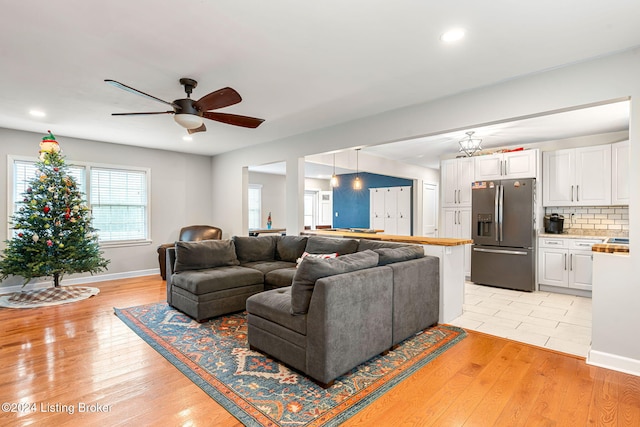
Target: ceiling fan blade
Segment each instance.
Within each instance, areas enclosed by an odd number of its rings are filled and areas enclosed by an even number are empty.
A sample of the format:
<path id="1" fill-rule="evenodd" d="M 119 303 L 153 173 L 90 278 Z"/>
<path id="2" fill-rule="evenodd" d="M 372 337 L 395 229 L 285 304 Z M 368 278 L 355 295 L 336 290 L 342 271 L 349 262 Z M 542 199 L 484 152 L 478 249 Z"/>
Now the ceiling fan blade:
<path id="1" fill-rule="evenodd" d="M 200 127 L 193 129 L 187 129 L 188 133 L 191 134 L 199 132 L 203 132 L 206 131 L 206 128 L 204 124 L 203 123 Z"/>
<path id="2" fill-rule="evenodd" d="M 110 115 L 115 116 L 121 116 L 140 115 L 147 115 L 168 114 L 175 114 L 175 112 L 173 111 L 164 111 L 162 112 L 144 112 L 124 113 L 113 113 Z"/>
<path id="3" fill-rule="evenodd" d="M 250 128 L 257 128 L 265 120 L 251 117 L 232 114 L 225 113 L 209 112 L 204 112 L 202 117 L 216 121 L 237 126 L 245 127 Z"/>
<path id="4" fill-rule="evenodd" d="M 113 86 L 138 95 L 169 105 L 175 108 L 180 108 L 179 106 L 171 102 L 168 102 L 161 99 L 145 93 L 136 89 L 116 81 L 115 80 L 105 79 L 104 81 L 109 84 Z"/>
<path id="5" fill-rule="evenodd" d="M 194 106 L 200 111 L 206 112 L 204 111 L 214 110 L 239 103 L 242 99 L 238 92 L 229 87 L 226 87 L 210 93 L 204 96 L 194 103 Z"/>

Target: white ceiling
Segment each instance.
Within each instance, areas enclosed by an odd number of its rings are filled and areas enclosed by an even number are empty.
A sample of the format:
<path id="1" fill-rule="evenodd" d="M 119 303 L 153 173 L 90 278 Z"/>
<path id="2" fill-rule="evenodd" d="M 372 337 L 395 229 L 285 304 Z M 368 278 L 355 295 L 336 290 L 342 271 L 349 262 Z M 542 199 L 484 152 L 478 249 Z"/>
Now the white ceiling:
<path id="1" fill-rule="evenodd" d="M 501 147 L 512 147 L 548 141 L 553 141 L 577 137 L 629 130 L 629 101 L 622 101 L 607 104 L 510 121 L 465 129 L 432 136 L 367 147 L 362 150 L 369 154 L 415 165 L 439 169 L 439 159 L 444 155 L 452 156 L 459 153 L 459 141 L 467 137 L 466 132 L 473 131 L 473 138 L 481 138 L 481 148 L 488 151 Z"/>
<path id="2" fill-rule="evenodd" d="M 151 0 L 92 2 L 72 0 L 40 1 L 4 1 L 0 29 L 0 127 L 44 133 L 50 128 L 56 135 L 210 155 L 302 133 L 524 75 L 634 47 L 640 44 L 640 3 L 636 0 L 611 0 L 607 2 L 587 2 L 580 0 L 517 2 L 511 0 L 438 2 L 434 1 L 327 0 L 316 2 L 288 0 Z M 167 115 L 136 117 L 111 117 L 111 112 L 164 111 L 166 106 L 104 84 L 103 79 L 113 79 L 170 102 L 185 95 L 177 79 L 188 76 L 200 82 L 192 96 L 197 99 L 226 85 L 234 88 L 244 97 L 241 103 L 218 111 L 264 118 L 266 123 L 254 130 L 207 121 L 208 132 L 194 135 L 194 141 L 181 141 L 185 132 Z M 464 27 L 468 36 L 458 44 L 446 45 L 438 40 L 442 32 L 455 26 Z M 46 118 L 33 118 L 27 113 L 33 109 L 46 111 Z M 380 148 L 378 153 L 398 159 L 388 148 Z M 497 128 L 505 139 L 509 137 L 508 127 Z M 458 141 L 461 131 L 446 137 Z M 528 129 L 527 134 L 539 134 L 539 129 Z"/>

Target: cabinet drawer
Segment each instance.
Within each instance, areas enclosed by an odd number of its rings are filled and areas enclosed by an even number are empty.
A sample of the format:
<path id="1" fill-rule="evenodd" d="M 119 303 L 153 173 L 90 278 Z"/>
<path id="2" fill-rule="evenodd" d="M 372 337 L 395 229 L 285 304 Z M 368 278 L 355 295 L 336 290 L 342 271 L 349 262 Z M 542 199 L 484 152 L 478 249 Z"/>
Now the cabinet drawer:
<path id="1" fill-rule="evenodd" d="M 560 248 L 568 248 L 568 246 L 567 239 L 553 238 L 552 238 L 543 237 L 539 238 L 539 247 Z"/>
<path id="2" fill-rule="evenodd" d="M 571 239 L 569 242 L 569 247 L 570 249 L 581 250 L 585 250 L 589 251 L 593 245 L 598 243 L 602 243 L 603 240 L 587 240 Z"/>

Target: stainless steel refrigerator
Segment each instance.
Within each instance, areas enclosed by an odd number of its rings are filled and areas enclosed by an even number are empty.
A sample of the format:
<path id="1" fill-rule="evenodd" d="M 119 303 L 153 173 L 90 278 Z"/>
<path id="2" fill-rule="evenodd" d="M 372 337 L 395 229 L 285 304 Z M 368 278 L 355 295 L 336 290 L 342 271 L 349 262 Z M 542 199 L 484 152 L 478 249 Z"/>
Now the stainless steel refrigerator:
<path id="1" fill-rule="evenodd" d="M 513 180 L 481 181 L 472 183 L 472 237 L 474 241 L 471 257 L 471 282 L 504 288 L 528 291 L 535 291 L 535 179 L 511 179 Z"/>

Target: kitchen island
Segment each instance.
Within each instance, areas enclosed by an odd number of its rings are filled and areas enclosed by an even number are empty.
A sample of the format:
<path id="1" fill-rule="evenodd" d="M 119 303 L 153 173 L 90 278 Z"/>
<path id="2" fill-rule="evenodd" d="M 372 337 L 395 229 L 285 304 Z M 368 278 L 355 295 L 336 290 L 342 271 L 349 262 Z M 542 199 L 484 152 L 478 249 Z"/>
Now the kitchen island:
<path id="1" fill-rule="evenodd" d="M 300 234 L 309 235 L 376 240 L 393 242 L 419 244 L 423 246 L 426 255 L 439 257 L 440 279 L 439 323 L 449 323 L 461 315 L 463 306 L 465 277 L 464 268 L 464 246 L 474 242 L 470 239 L 438 238 L 419 236 L 407 236 L 372 233 L 354 232 L 347 230 L 306 230 Z"/>

